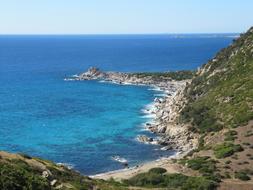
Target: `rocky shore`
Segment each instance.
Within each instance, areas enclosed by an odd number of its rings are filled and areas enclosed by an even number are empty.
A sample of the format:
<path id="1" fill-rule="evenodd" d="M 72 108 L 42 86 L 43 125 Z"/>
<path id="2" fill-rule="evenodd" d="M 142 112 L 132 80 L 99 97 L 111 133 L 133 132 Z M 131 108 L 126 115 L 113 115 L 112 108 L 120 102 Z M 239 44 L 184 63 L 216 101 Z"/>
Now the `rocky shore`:
<path id="1" fill-rule="evenodd" d="M 191 80 L 182 80 L 178 81 L 174 80 L 167 75 L 159 74 L 152 74 L 144 73 L 146 74 L 136 73 L 108 72 L 102 72 L 97 68 L 92 67 L 88 71 L 74 77 L 66 80 L 96 80 L 115 83 L 123 85 L 143 85 L 150 86 L 156 89 L 164 92 L 164 97 L 158 97 L 154 99 L 153 105 L 151 109 L 146 109 L 145 113 L 154 115 L 154 119 L 150 122 L 145 124 L 145 127 L 153 133 L 157 134 L 159 138 L 155 139 L 145 136 L 138 136 L 136 139 L 144 143 L 158 144 L 162 145 L 164 150 L 169 150 L 171 149 L 176 150 L 180 153 L 177 155 L 183 155 L 192 150 L 197 146 L 198 141 L 196 136 L 188 130 L 188 126 L 184 124 L 180 124 L 178 121 L 179 114 L 185 103 L 184 90 L 187 84 L 191 82 Z"/>

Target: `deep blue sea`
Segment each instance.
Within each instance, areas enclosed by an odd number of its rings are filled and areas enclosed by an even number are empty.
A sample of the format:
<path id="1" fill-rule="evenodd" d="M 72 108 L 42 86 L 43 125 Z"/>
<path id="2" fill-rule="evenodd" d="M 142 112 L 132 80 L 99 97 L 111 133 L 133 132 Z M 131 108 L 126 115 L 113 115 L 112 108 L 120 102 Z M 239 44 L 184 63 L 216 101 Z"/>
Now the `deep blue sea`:
<path id="1" fill-rule="evenodd" d="M 173 152 L 161 151 L 159 146 L 142 144 L 134 140 L 138 134 L 150 134 L 143 130 L 142 124 L 148 120 L 141 110 L 155 98 L 157 92 L 149 90 L 149 87 L 123 86 L 93 81 L 63 81 L 65 77 L 85 71 L 91 66 L 95 66 L 105 70 L 132 72 L 137 71 L 172 71 L 186 69 L 195 69 L 213 56 L 217 51 L 231 43 L 233 36 L 229 35 L 110 35 L 104 36 L 89 35 L 85 36 L 0 36 L 0 149 L 12 152 L 23 152 L 34 156 L 38 156 L 58 162 L 70 164 L 77 170 L 85 174 L 93 174 L 123 168 L 121 164 L 110 158 L 115 155 L 126 158 L 131 166 L 171 154 Z"/>

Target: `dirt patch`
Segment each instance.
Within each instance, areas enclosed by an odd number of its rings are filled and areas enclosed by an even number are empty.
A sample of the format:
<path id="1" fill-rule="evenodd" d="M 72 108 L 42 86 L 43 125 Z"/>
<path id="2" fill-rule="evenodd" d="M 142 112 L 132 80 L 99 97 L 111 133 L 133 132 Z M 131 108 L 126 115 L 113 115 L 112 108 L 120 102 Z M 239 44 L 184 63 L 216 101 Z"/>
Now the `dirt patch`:
<path id="1" fill-rule="evenodd" d="M 252 190 L 253 188 L 253 183 L 252 181 L 244 182 L 237 180 L 226 180 L 222 182 L 219 187 L 218 190 Z"/>

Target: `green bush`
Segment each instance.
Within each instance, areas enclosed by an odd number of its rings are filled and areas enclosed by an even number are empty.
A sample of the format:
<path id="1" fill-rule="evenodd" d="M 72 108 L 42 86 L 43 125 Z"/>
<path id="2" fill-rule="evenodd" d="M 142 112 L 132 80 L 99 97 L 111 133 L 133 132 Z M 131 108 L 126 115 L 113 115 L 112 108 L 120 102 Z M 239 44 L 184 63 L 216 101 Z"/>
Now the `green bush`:
<path id="1" fill-rule="evenodd" d="M 205 141 L 204 142 L 205 135 L 201 135 L 198 141 L 198 150 L 202 150 L 206 147 L 204 147 Z"/>
<path id="2" fill-rule="evenodd" d="M 152 187 L 156 186 L 159 187 L 164 187 L 166 186 L 165 181 L 165 177 L 163 175 L 155 173 L 149 172 L 147 173 L 142 173 L 135 176 L 128 180 L 125 180 L 124 183 L 126 183 L 128 185 L 135 186 Z"/>
<path id="3" fill-rule="evenodd" d="M 21 190 L 35 190 L 33 189 L 40 190 L 50 190 L 51 188 L 47 180 L 38 175 L 34 175 L 21 167 L 20 167 L 16 165 L 9 165 L 1 163 L 0 164 L 0 189 L 3 190 L 12 190 L 10 189 L 16 190 L 14 189 Z"/>
<path id="4" fill-rule="evenodd" d="M 211 159 L 207 156 L 203 157 L 197 157 L 189 160 L 185 159 L 186 160 L 181 160 L 180 163 L 186 165 L 190 168 L 194 170 L 198 170 L 205 178 L 206 179 L 211 180 L 216 182 L 220 182 L 221 181 L 221 177 L 218 172 L 216 167 L 216 163 L 217 161 Z"/>
<path id="5" fill-rule="evenodd" d="M 244 136 L 247 137 L 253 136 L 253 133 L 250 129 L 249 132 L 248 130 Z"/>
<path id="6" fill-rule="evenodd" d="M 232 155 L 236 152 L 244 151 L 243 150 L 243 149 L 240 144 L 236 145 L 235 145 L 231 143 L 222 143 L 224 144 L 219 144 L 215 146 L 213 150 L 214 150 L 214 153 L 216 157 L 220 159 L 221 158 L 223 158 L 228 157 Z"/>
<path id="7" fill-rule="evenodd" d="M 181 189 L 184 190 L 212 190 L 216 189 L 217 185 L 217 183 L 213 181 L 207 179 L 203 177 L 189 177 L 188 179 L 183 185 Z"/>
<path id="8" fill-rule="evenodd" d="M 234 141 L 237 137 L 237 132 L 233 130 L 231 130 L 226 133 L 225 134 L 225 139 L 223 140 L 228 141 Z"/>
<path id="9" fill-rule="evenodd" d="M 213 190 L 216 188 L 217 184 L 215 181 L 208 179 L 205 177 L 192 177 L 186 176 L 182 174 L 166 174 L 166 175 L 149 172 L 145 173 L 139 174 L 133 177 L 128 180 L 125 180 L 124 183 L 131 186 L 145 187 L 152 188 L 168 188 L 188 190 Z"/>
<path id="10" fill-rule="evenodd" d="M 207 157 L 197 157 L 186 161 L 187 166 L 192 169 L 194 170 L 198 170 L 201 172 L 199 173 L 205 174 L 209 173 L 210 174 L 214 173 L 216 170 L 216 162 L 213 160 L 209 159 L 209 157 L 205 156 Z"/>
<path id="11" fill-rule="evenodd" d="M 148 171 L 151 173 L 153 173 L 162 174 L 167 172 L 167 170 L 163 168 L 153 168 Z"/>
<path id="12" fill-rule="evenodd" d="M 139 174 L 135 176 L 128 180 L 125 180 L 124 183 L 128 185 L 136 186 L 153 187 L 157 186 L 158 187 L 165 187 L 166 185 L 166 180 L 168 175 L 164 175 L 165 171 L 166 172 L 168 171 L 162 168 L 153 168 L 149 170 L 149 172 Z M 172 179 L 178 175 L 176 173 L 174 177 L 174 175 L 170 175 L 168 176 Z M 177 176 L 180 177 L 180 176 L 181 175 Z"/>
<path id="13" fill-rule="evenodd" d="M 224 174 L 224 178 L 229 179 L 231 178 L 230 174 L 227 170 Z"/>
<path id="14" fill-rule="evenodd" d="M 247 181 L 251 179 L 247 174 L 245 171 L 237 171 L 239 172 L 235 172 L 235 178 L 245 181 Z"/>

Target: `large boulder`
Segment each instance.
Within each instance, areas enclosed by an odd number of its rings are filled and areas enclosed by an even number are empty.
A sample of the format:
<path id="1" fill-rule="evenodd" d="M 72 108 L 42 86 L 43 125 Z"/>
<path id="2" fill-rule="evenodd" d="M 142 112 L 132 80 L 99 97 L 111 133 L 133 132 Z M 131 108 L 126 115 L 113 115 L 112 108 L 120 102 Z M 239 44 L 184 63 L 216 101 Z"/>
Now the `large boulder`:
<path id="1" fill-rule="evenodd" d="M 140 142 L 146 143 L 150 143 L 153 142 L 154 139 L 150 137 L 148 137 L 145 135 L 139 135 L 138 137 L 137 135 L 137 140 Z"/>

